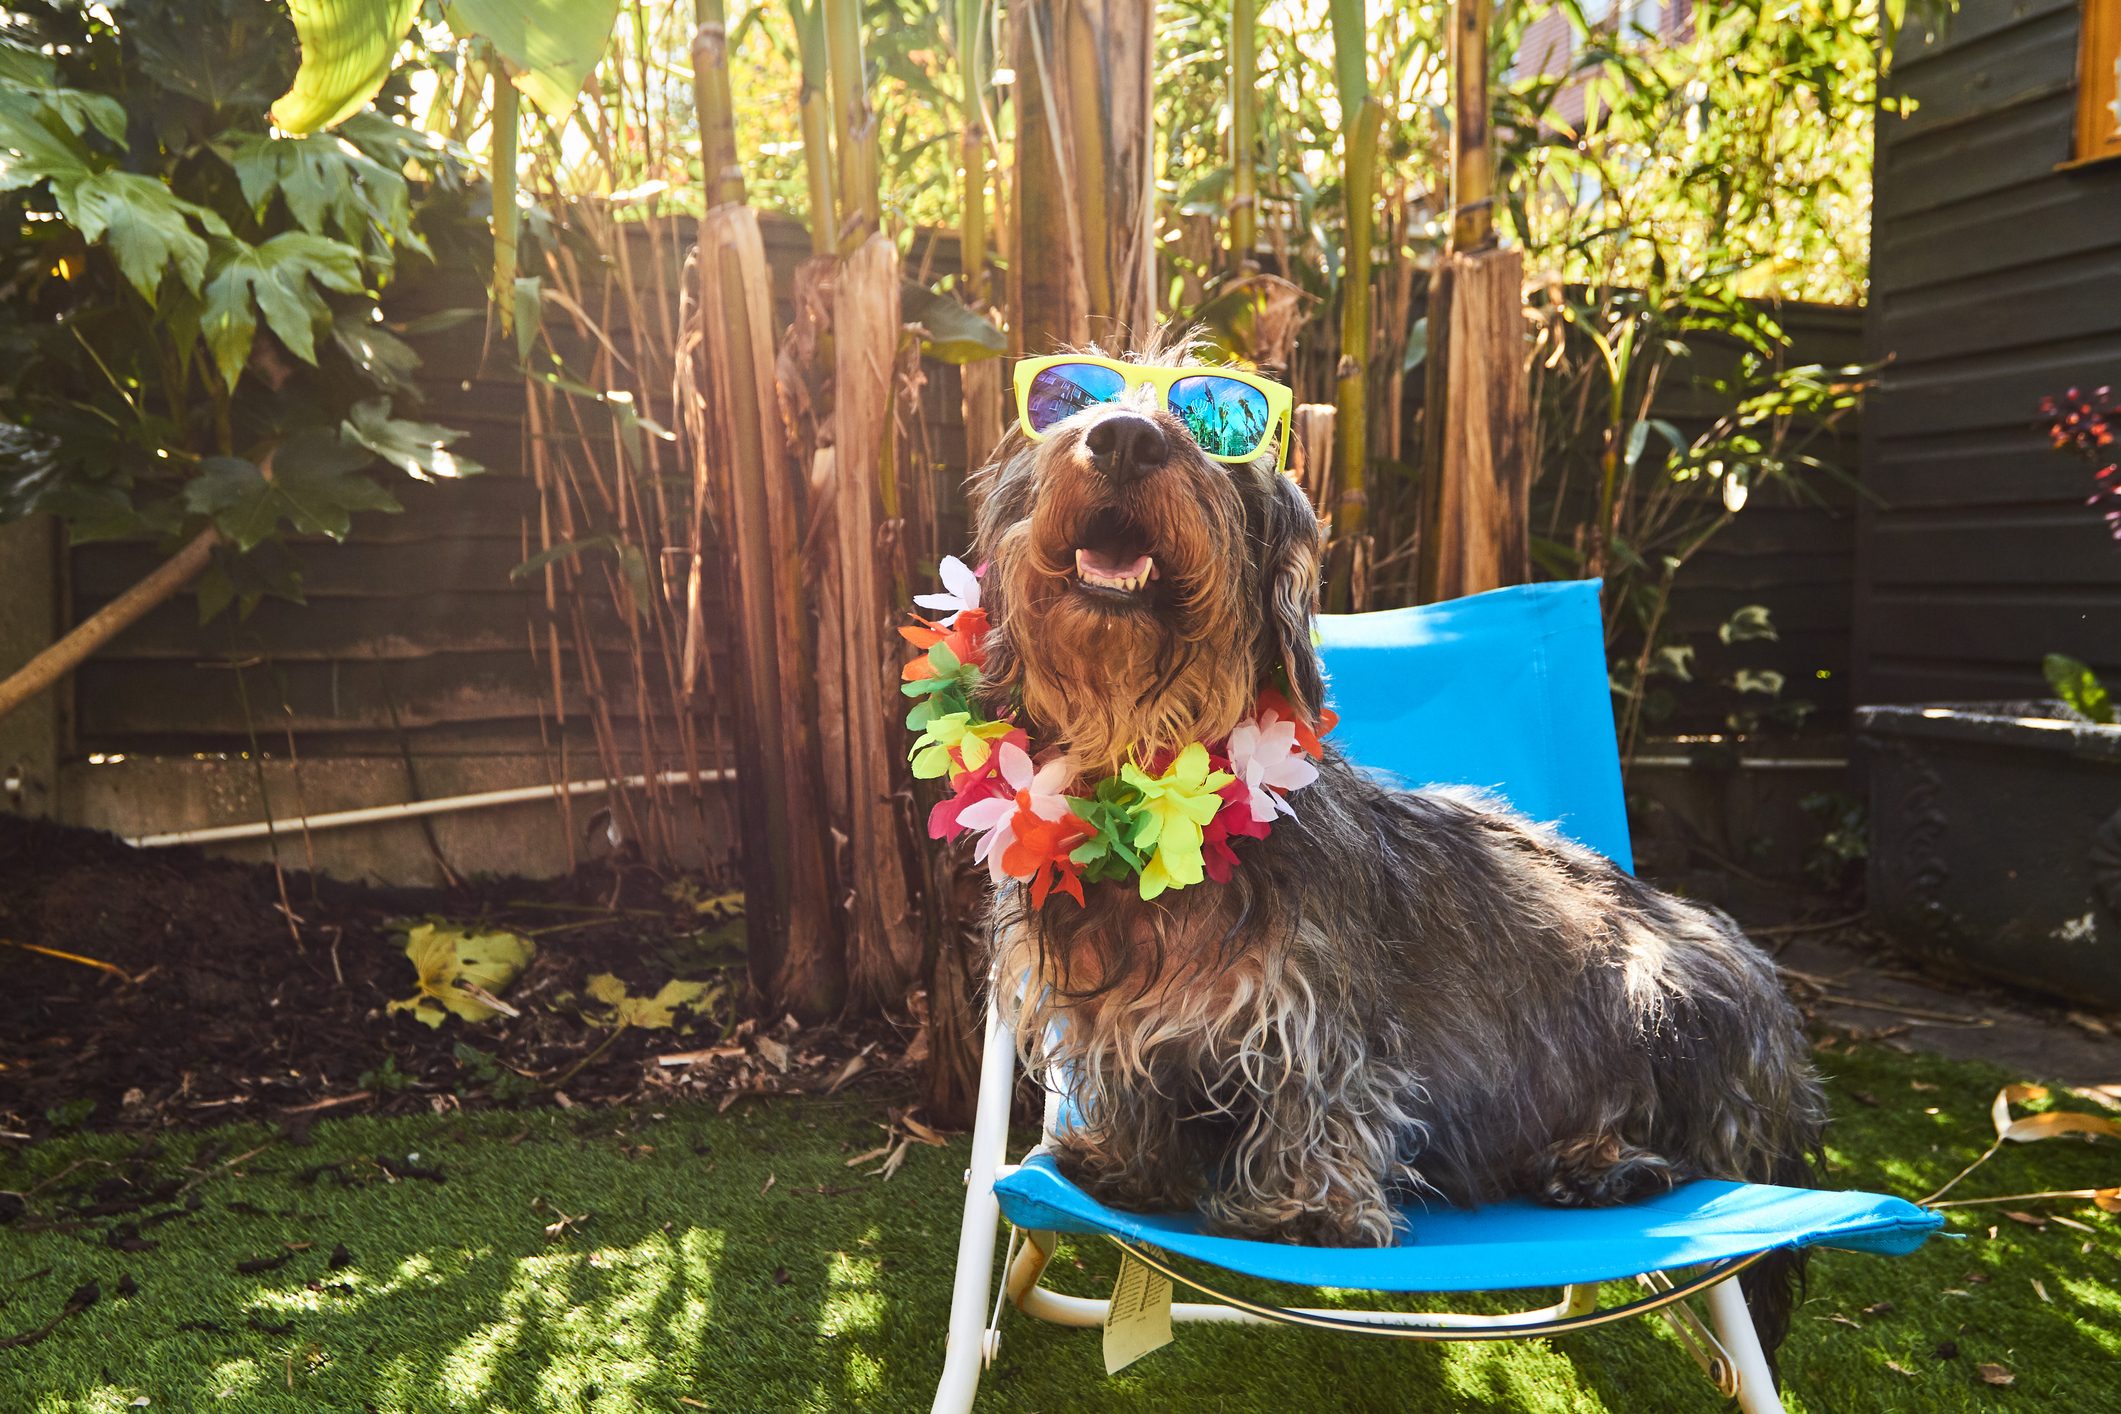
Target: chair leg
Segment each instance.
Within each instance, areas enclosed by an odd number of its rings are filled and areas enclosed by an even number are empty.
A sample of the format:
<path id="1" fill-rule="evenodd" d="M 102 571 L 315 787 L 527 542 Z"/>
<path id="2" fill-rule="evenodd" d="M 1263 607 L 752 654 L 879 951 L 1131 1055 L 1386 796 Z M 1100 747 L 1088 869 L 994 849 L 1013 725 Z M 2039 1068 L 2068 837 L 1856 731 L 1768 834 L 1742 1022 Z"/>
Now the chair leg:
<path id="1" fill-rule="evenodd" d="M 1734 1276 L 1709 1288 L 1706 1297 L 1719 1343 L 1735 1368 L 1738 1405 L 1743 1414 L 1785 1414 L 1755 1326 L 1738 1281 Z"/>
<path id="2" fill-rule="evenodd" d="M 993 1188 L 996 1172 L 1004 1161 L 1015 1068 L 1014 1040 L 1001 1019 L 996 1002 L 990 997 L 972 1144 L 947 1335 L 945 1364 L 932 1407 L 933 1414 L 970 1414 L 982 1367 L 988 1358 L 986 1324 L 993 1279 L 994 1253 L 1000 1216 Z"/>

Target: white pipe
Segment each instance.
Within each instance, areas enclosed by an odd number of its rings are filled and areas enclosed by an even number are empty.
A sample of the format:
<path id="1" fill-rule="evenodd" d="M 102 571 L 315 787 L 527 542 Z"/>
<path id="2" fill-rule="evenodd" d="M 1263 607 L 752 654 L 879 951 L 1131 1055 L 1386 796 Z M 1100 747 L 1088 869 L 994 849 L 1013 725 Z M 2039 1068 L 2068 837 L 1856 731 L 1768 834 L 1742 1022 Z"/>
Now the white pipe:
<path id="1" fill-rule="evenodd" d="M 436 799 L 351 809 L 283 820 L 267 820 L 167 832 L 127 838 L 125 842 L 139 849 L 245 839 L 407 819 L 556 798 L 563 792 L 570 796 L 604 792 L 614 787 L 645 788 L 649 778 L 640 774 L 614 780 L 594 780 L 501 789 Z M 698 772 L 668 771 L 656 775 L 657 783 L 672 785 L 733 780 L 737 772 L 720 768 Z"/>
<path id="2" fill-rule="evenodd" d="M 1004 1164 L 1016 1058 L 1013 1030 L 1001 1018 L 997 986 L 990 975 L 985 1035 L 965 1204 L 960 1229 L 943 1368 L 930 1414 L 971 1414 L 982 1367 L 991 1355 L 986 1339 L 987 1300 L 994 1274 L 994 1252 L 1001 1211 L 992 1187 Z"/>
<path id="3" fill-rule="evenodd" d="M 1738 758 L 1737 764 L 1741 769 L 1760 770 L 1843 770 L 1850 765 L 1847 757 L 1787 758 L 1754 756 Z M 1689 769 L 1702 764 L 1691 757 L 1680 755 L 1637 755 L 1631 763 L 1636 766 Z"/>

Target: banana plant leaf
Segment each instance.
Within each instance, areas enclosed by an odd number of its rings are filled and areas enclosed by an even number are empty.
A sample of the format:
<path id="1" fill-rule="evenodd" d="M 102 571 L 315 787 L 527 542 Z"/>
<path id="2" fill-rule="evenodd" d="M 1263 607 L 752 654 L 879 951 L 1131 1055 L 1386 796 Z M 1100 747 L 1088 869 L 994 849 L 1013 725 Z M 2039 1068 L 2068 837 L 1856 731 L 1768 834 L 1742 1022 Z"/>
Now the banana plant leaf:
<path id="1" fill-rule="evenodd" d="M 298 135 L 328 129 L 356 113 L 379 91 L 391 71 L 393 60 L 418 9 L 420 0 L 290 0 L 289 10 L 301 49 L 301 62 L 291 88 L 271 105 L 272 120 L 287 133 Z"/>

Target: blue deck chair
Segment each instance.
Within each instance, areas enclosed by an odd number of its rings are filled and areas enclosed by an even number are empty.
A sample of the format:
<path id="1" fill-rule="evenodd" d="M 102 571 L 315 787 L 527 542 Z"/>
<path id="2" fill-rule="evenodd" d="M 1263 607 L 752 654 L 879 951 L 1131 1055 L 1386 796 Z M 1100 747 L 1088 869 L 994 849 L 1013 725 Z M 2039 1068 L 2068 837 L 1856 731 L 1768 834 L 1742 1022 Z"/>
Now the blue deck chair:
<path id="1" fill-rule="evenodd" d="M 1558 1209 L 1515 1200 L 1468 1211 L 1416 1208 L 1406 1213 L 1411 1236 L 1398 1247 L 1326 1250 L 1203 1234 L 1192 1214 L 1134 1214 L 1103 1207 L 1062 1177 L 1041 1144 L 1020 1165 L 1006 1163 L 1007 1128 L 1018 1052 L 991 996 L 943 1374 L 933 1406 L 937 1414 L 971 1411 L 981 1369 L 998 1351 L 1001 1296 L 1025 1314 L 1072 1327 L 1102 1327 L 1108 1302 L 1049 1291 L 1039 1283 L 1061 1233 L 1106 1239 L 1141 1264 L 1215 1300 L 1173 1304 L 1172 1322 L 1283 1323 L 1411 1339 L 1508 1339 L 1560 1334 L 1654 1311 L 1667 1319 L 1716 1387 L 1746 1414 L 1780 1414 L 1782 1407 L 1735 1275 L 1771 1250 L 1812 1245 L 1898 1255 L 1918 1248 L 1942 1219 L 1896 1197 L 1699 1180 L 1624 1208 Z M 1431 606 L 1321 619 L 1322 648 L 1340 724 L 1334 739 L 1351 760 L 1411 784 L 1468 784 L 1493 790 L 1523 812 L 1632 867 L 1594 581 L 1515 587 Z M 1178 1262 L 1301 1286 L 1401 1293 L 1560 1289 L 1553 1304 L 1502 1315 L 1270 1307 L 1218 1291 L 1213 1275 L 1188 1274 Z M 1645 1289 L 1639 1300 L 1599 1310 L 1598 1283 L 1634 1280 Z M 1049 1139 L 1067 1124 L 1066 1099 L 1050 1084 L 1044 1134 Z M 999 1296 L 992 1287 L 999 1220 L 1011 1225 Z M 1685 1303 L 1705 1295 L 1708 1322 Z"/>

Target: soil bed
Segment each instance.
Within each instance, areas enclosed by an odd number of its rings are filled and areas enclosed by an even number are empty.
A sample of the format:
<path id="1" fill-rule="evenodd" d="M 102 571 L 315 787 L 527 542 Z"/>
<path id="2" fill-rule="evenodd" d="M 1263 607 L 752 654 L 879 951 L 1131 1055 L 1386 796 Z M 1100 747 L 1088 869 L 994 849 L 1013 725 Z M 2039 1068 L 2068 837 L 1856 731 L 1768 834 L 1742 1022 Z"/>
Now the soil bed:
<path id="1" fill-rule="evenodd" d="M 136 850 L 104 834 L 0 815 L 0 1129 L 15 1139 L 74 1128 L 155 1128 L 262 1118 L 300 1127 L 319 1114 L 412 1112 L 504 1103 L 621 1103 L 680 1092 L 732 1100 L 746 1094 L 817 1091 L 904 1069 L 914 1026 L 808 1027 L 747 1012 L 740 904 L 714 879 L 664 876 L 634 863 L 588 865 L 569 879 L 480 881 L 457 890 L 387 890 L 288 873 L 285 895 L 299 921 L 291 925 L 272 869 L 208 858 L 194 849 Z M 388 1004 L 415 995 L 418 980 L 404 950 L 407 927 L 435 920 L 529 936 L 538 953 L 504 996 L 522 1015 L 470 1025 L 454 1016 L 435 1029 Z M 585 995 L 590 977 L 608 972 L 641 997 L 678 978 L 718 984 L 699 1012 L 681 1012 L 668 1030 L 599 1024 L 610 1013 Z M 659 1065 L 658 1056 L 712 1051 L 686 1064 Z"/>

